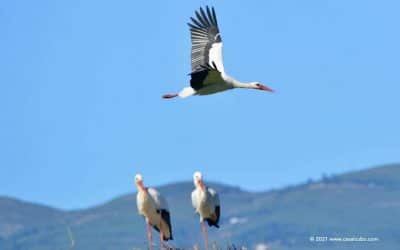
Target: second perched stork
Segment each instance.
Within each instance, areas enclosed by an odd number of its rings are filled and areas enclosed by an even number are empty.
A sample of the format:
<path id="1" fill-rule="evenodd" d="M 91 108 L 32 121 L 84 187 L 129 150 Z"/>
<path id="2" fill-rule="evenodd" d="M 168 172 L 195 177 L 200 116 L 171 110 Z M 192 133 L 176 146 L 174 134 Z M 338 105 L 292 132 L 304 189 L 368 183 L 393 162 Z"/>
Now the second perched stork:
<path id="1" fill-rule="evenodd" d="M 211 9 L 207 6 L 205 12 L 202 7 L 200 10 L 195 12 L 197 19 L 192 17 L 191 18 L 192 23 L 188 23 L 190 28 L 192 45 L 191 54 L 191 62 L 192 70 L 190 83 L 190 87 L 185 87 L 178 93 L 163 95 L 163 98 L 170 98 L 179 97 L 183 98 L 194 95 L 207 95 L 235 88 L 241 88 L 254 89 L 268 91 L 273 91 L 268 87 L 263 85 L 258 82 L 243 83 L 227 75 L 224 69 L 222 57 L 222 41 L 217 22 L 215 11 L 213 7 Z"/>
<path id="2" fill-rule="evenodd" d="M 209 226 L 214 226 L 219 228 L 220 208 L 220 204 L 219 197 L 216 191 L 212 188 L 206 187 L 202 179 L 202 174 L 197 171 L 193 174 L 193 178 L 195 189 L 191 194 L 192 204 L 195 209 L 195 211 L 199 214 L 200 218 L 200 222 L 202 223 L 202 227 L 203 235 L 205 243 L 205 248 L 208 249 L 208 242 L 207 231 L 205 221 L 207 222 Z"/>
<path id="3" fill-rule="evenodd" d="M 144 186 L 142 177 L 139 173 L 135 177 L 135 182 L 138 189 L 137 198 L 137 208 L 139 213 L 145 218 L 147 225 L 147 231 L 149 243 L 149 250 L 152 250 L 152 235 L 151 226 L 160 233 L 160 249 L 162 249 L 163 240 L 173 240 L 171 227 L 170 216 L 167 202 L 164 198 L 156 189 L 152 188 L 148 188 Z"/>

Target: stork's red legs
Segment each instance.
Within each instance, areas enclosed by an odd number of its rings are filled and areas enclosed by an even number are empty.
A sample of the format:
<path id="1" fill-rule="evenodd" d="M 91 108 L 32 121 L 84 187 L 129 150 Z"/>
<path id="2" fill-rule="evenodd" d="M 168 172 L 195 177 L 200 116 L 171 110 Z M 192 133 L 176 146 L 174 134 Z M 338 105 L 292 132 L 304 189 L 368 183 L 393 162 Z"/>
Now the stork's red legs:
<path id="1" fill-rule="evenodd" d="M 207 231 L 205 222 L 203 220 L 202 225 L 202 227 L 203 235 L 205 243 L 205 249 L 208 250 L 208 242 Z"/>
<path id="2" fill-rule="evenodd" d="M 178 96 L 178 94 L 166 94 L 161 97 L 167 99 L 173 98 Z"/>
<path id="3" fill-rule="evenodd" d="M 147 230 L 148 240 L 149 246 L 149 250 L 152 250 L 152 231 L 150 223 L 147 223 Z"/>
<path id="4" fill-rule="evenodd" d="M 160 231 L 160 250 L 164 249 L 163 248 L 163 234 L 161 230 Z"/>

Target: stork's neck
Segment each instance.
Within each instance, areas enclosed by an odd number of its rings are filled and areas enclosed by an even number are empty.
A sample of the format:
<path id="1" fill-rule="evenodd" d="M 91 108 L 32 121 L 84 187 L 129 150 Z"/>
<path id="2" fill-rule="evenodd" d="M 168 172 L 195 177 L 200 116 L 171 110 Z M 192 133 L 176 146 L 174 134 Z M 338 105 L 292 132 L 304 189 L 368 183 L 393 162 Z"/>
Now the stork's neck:
<path id="1" fill-rule="evenodd" d="M 140 182 L 136 184 L 137 186 L 138 191 L 143 193 L 147 193 L 147 189 L 146 188 L 143 184 L 144 183 Z"/>
<path id="2" fill-rule="evenodd" d="M 198 181 L 200 182 L 195 183 L 195 187 L 201 191 L 201 192 L 205 192 L 205 186 L 203 182 L 202 181 Z"/>
<path id="3" fill-rule="evenodd" d="M 255 87 L 255 82 L 244 83 L 239 81 L 235 79 L 231 79 L 232 82 L 231 82 L 234 87 L 237 88 L 241 88 L 254 89 Z"/>
<path id="4" fill-rule="evenodd" d="M 197 189 L 198 187 L 198 191 L 200 195 L 201 200 L 202 199 L 207 199 L 208 194 L 207 193 L 204 185 L 203 187 L 198 186 Z"/>

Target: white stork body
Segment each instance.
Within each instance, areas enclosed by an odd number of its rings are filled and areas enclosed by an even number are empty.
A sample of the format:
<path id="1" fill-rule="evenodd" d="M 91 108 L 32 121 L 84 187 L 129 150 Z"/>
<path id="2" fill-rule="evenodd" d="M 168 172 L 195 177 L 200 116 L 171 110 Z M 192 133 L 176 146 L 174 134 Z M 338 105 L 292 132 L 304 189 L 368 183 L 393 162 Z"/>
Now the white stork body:
<path id="1" fill-rule="evenodd" d="M 194 95 L 207 95 L 235 88 L 244 88 L 271 91 L 271 89 L 257 82 L 242 83 L 227 75 L 224 69 L 222 55 L 222 42 L 214 9 L 207 6 L 206 9 L 206 13 L 201 7 L 200 10 L 195 12 L 196 18 L 191 18 L 192 23 L 188 23 L 190 28 L 192 45 L 191 56 L 191 62 L 192 70 L 190 83 L 190 87 L 185 88 L 176 94 L 167 94 L 162 97 L 167 98 L 179 97 L 183 98 Z"/>
<path id="2" fill-rule="evenodd" d="M 219 221 L 220 211 L 216 211 L 220 209 L 219 199 L 218 195 L 214 189 L 208 187 L 204 187 L 204 189 L 200 187 L 196 187 L 191 196 L 192 198 L 192 204 L 195 209 L 196 213 L 198 213 L 200 218 L 200 222 L 207 221 L 209 226 L 214 226 L 219 228 L 218 221 Z"/>
<path id="3" fill-rule="evenodd" d="M 149 244 L 149 249 L 152 250 L 152 235 L 151 226 L 160 233 L 160 245 L 161 249 L 163 240 L 167 241 L 173 239 L 172 234 L 170 218 L 169 210 L 168 205 L 165 199 L 156 189 L 144 187 L 142 179 L 142 176 L 138 174 L 135 176 L 135 180 L 138 190 L 137 197 L 137 205 L 138 213 L 144 217 L 147 224 L 147 229 Z"/>
<path id="4" fill-rule="evenodd" d="M 209 226 L 214 226 L 219 228 L 220 208 L 220 204 L 219 197 L 216 191 L 213 189 L 205 186 L 202 179 L 202 174 L 199 172 L 195 172 L 193 177 L 195 188 L 191 195 L 192 200 L 192 204 L 195 209 L 196 213 L 198 213 L 200 218 L 200 223 L 202 223 L 202 229 L 205 242 L 206 249 L 208 249 L 208 245 L 207 232 L 205 222 L 207 222 Z"/>

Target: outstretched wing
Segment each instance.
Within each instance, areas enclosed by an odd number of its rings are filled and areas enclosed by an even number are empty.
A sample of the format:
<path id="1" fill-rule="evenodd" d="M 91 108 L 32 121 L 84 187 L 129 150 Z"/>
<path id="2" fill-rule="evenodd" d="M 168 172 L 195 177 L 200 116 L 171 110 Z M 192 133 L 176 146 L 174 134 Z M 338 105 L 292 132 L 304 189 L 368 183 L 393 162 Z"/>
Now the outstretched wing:
<path id="1" fill-rule="evenodd" d="M 204 67 L 203 65 L 199 66 L 199 70 L 196 71 L 191 73 L 191 78 L 190 83 L 191 87 L 195 90 L 198 90 L 202 88 L 206 85 L 211 84 L 220 83 L 224 82 L 223 77 L 222 79 L 221 73 L 216 67 L 216 63 L 213 63 L 213 67 L 207 64 Z"/>
<path id="2" fill-rule="evenodd" d="M 220 72 L 224 73 L 224 70 L 222 56 L 222 42 L 220 34 L 216 17 L 215 11 L 213 7 L 211 9 L 207 6 L 205 12 L 202 7 L 200 10 L 195 12 L 196 18 L 191 17 L 192 23 L 188 23 L 190 28 L 192 45 L 191 58 L 192 72 L 194 72 L 202 70 L 201 66 L 211 65 L 215 64 Z"/>

